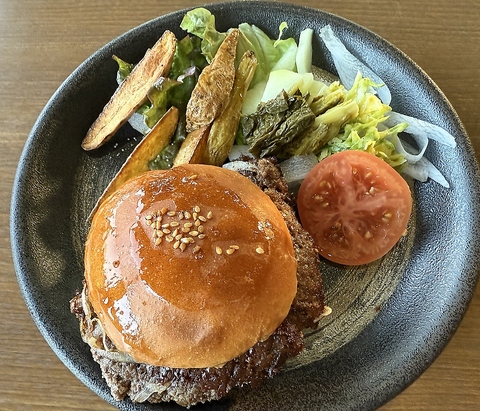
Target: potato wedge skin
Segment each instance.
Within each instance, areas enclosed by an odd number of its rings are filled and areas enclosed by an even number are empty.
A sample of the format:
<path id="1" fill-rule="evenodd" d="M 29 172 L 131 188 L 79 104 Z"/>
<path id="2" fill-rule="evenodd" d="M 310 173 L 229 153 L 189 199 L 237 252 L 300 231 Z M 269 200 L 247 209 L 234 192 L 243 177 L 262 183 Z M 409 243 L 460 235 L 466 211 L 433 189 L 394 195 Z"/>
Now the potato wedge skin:
<path id="1" fill-rule="evenodd" d="M 172 32 L 167 30 L 151 49 L 147 50 L 143 58 L 135 67 L 130 74 L 119 86 L 98 117 L 88 131 L 81 145 L 84 150 L 92 150 L 98 148 L 109 140 L 115 133 L 142 104 L 146 101 L 147 93 L 157 80 L 169 72 L 173 59 L 176 48 L 177 41 L 175 36 Z"/>
<path id="2" fill-rule="evenodd" d="M 246 51 L 242 57 L 236 71 L 234 83 L 227 105 L 223 111 L 213 122 L 208 138 L 205 158 L 205 162 L 211 165 L 222 166 L 227 158 L 230 151 L 234 143 L 241 115 L 241 111 L 245 95 L 254 75 L 258 63 L 253 51 Z"/>
<path id="3" fill-rule="evenodd" d="M 97 202 L 90 214 L 89 219 L 91 219 L 100 205 L 123 184 L 130 179 L 140 174 L 149 170 L 148 166 L 148 162 L 154 159 L 169 143 L 174 133 L 178 123 L 179 113 L 177 108 L 171 107 L 159 121 L 155 125 L 151 130 L 135 148 L 112 180 L 106 188 Z"/>
<path id="4" fill-rule="evenodd" d="M 207 146 L 207 141 L 211 125 L 206 125 L 189 133 L 182 144 L 173 164 L 175 166 L 182 164 L 200 164 L 205 163 L 205 159 Z"/>
<path id="5" fill-rule="evenodd" d="M 235 75 L 235 59 L 239 33 L 239 29 L 233 29 L 225 38 L 211 62 L 201 73 L 187 105 L 186 113 L 187 123 L 187 132 L 193 131 L 209 124 L 222 112 L 227 103 L 230 92 L 233 86 Z"/>

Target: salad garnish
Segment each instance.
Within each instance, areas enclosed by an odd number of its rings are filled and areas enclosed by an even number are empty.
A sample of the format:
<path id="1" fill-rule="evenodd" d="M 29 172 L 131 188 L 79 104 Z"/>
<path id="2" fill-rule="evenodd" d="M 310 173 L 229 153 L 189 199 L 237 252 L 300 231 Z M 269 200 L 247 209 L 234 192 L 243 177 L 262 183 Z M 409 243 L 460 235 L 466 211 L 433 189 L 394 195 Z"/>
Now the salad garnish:
<path id="1" fill-rule="evenodd" d="M 107 141 L 126 120 L 147 139 L 172 108 L 176 109 L 174 131 L 169 135 L 167 144 L 161 144 L 146 156 L 144 166 L 129 166 L 128 172 L 120 170 L 120 179 L 145 169 L 166 169 L 182 163 L 203 163 L 219 166 L 247 157 L 276 157 L 291 189 L 295 191 L 316 164 L 338 153 L 353 150 L 368 153 L 380 159 L 401 174 L 422 182 L 432 179 L 448 189 L 449 183 L 441 173 L 425 156 L 430 139 L 453 149 L 456 144 L 454 137 L 439 126 L 393 111 L 390 105 L 392 97 L 390 90 L 383 80 L 343 44 L 330 25 L 315 28 L 333 60 L 338 76 L 323 72 L 312 64 L 314 29 L 305 27 L 297 40 L 288 36 L 288 22 L 279 25 L 277 38 L 271 38 L 258 26 L 243 23 L 224 32 L 217 31 L 214 15 L 204 8 L 196 8 L 186 13 L 180 26 L 187 34 L 178 41 L 169 30 L 136 66 L 113 55 L 118 65 L 117 80 L 119 87 L 88 133 L 82 145 L 85 150 L 95 149 Z M 162 66 L 154 71 L 155 63 Z M 139 152 L 132 155 L 138 160 Z"/>
<path id="2" fill-rule="evenodd" d="M 422 120 L 391 111 L 391 94 L 385 82 L 342 43 L 328 24 L 320 29 L 320 37 L 331 54 L 339 77 L 338 81 L 330 82 L 316 79 L 312 72 L 312 28 L 307 28 L 301 32 L 298 41 L 284 35 L 289 31 L 286 21 L 279 26 L 278 37 L 273 39 L 257 26 L 245 23 L 223 33 L 216 29 L 215 16 L 204 8 L 196 8 L 186 13 L 180 25 L 188 34 L 178 42 L 170 73 L 158 79 L 148 93 L 148 99 L 129 122 L 145 135 L 171 105 L 184 112 L 200 74 L 213 60 L 221 44 L 233 30 L 239 30 L 235 58 L 236 68 L 246 51 L 253 53 L 256 63 L 247 91 L 242 100 L 242 115 L 237 126 L 235 144 L 248 145 L 250 154 L 255 156 L 274 155 L 283 160 L 295 156 L 315 154 L 319 161 L 337 152 L 350 149 L 365 151 L 374 154 L 405 175 L 420 181 L 431 179 L 446 187 L 450 184 L 424 155 L 430 139 L 450 147 L 455 147 L 455 138 L 442 128 Z M 170 168 L 173 164 L 173 160 L 186 136 L 184 130 L 184 135 L 174 140 L 156 160 L 150 163 L 150 168 Z M 118 81 L 122 83 L 134 66 L 114 56 L 119 65 Z M 213 110 L 201 110 L 215 117 L 218 113 Z M 230 91 L 232 86 L 228 84 L 223 90 Z M 415 143 L 405 141 L 405 134 Z M 229 134 L 227 148 L 233 139 Z M 235 120 L 228 128 L 237 125 Z"/>

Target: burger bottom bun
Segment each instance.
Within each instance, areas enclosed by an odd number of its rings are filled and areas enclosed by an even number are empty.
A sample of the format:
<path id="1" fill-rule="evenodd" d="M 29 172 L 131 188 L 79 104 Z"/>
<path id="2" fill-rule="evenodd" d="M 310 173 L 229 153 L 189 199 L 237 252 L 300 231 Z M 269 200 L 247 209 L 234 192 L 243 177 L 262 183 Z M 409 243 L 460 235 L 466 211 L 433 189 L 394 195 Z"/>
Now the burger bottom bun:
<path id="1" fill-rule="evenodd" d="M 296 293 L 296 276 L 297 266 L 291 237 L 281 214 L 267 195 L 251 181 L 235 172 L 217 167 L 191 164 L 179 166 L 169 170 L 149 171 L 129 181 L 103 203 L 93 218 L 85 249 L 85 275 L 90 301 L 106 332 L 118 349 L 129 354 L 138 362 L 174 368 L 201 368 L 219 366 L 245 352 L 257 342 L 267 339 L 286 317 Z"/>

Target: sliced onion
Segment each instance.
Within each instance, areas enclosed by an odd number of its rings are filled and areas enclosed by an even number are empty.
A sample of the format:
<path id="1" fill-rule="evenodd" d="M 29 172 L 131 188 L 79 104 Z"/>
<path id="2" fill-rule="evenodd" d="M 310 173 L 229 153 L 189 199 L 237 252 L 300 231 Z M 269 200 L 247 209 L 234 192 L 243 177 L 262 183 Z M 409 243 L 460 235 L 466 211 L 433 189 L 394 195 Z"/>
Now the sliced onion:
<path id="1" fill-rule="evenodd" d="M 409 163 L 402 169 L 402 173 L 411 177 L 421 182 L 425 182 L 429 178 L 435 181 L 444 187 L 449 188 L 450 186 L 448 182 L 439 170 L 424 156 L 414 163 Z M 406 142 L 402 142 L 403 146 L 410 151 L 414 149 Z"/>
<path id="2" fill-rule="evenodd" d="M 129 354 L 119 351 L 108 351 L 98 348 L 92 347 L 92 351 L 96 352 L 103 357 L 105 357 L 113 361 L 125 363 L 137 363 Z"/>
<path id="3" fill-rule="evenodd" d="M 383 103 L 389 105 L 391 101 L 391 94 L 389 89 L 385 83 L 375 72 L 362 62 L 358 58 L 348 51 L 344 44 L 341 41 L 334 33 L 330 25 L 327 25 L 320 30 L 320 35 L 331 54 L 336 68 L 342 83 L 349 90 L 353 85 L 358 72 L 362 74 L 363 77 L 368 77 L 377 84 L 381 84 L 383 85 L 375 90 Z"/>
<path id="4" fill-rule="evenodd" d="M 249 145 L 233 145 L 228 156 L 229 161 L 234 161 L 238 160 L 243 157 L 255 158 L 254 157 L 250 152 L 249 149 Z"/>
<path id="5" fill-rule="evenodd" d="M 256 164 L 247 161 L 235 160 L 237 161 L 232 161 L 224 164 L 223 167 L 224 168 L 234 171 L 239 172 L 247 171 L 254 172 L 258 172 L 258 168 Z"/>
<path id="6" fill-rule="evenodd" d="M 409 164 L 413 164 L 419 161 L 423 156 L 428 145 L 428 138 L 421 136 L 412 136 L 416 142 L 420 150 L 416 150 L 410 145 L 407 149 L 407 144 L 399 138 L 395 139 L 394 143 L 396 151 L 404 156 L 406 160 Z"/>
<path id="7" fill-rule="evenodd" d="M 399 123 L 406 122 L 408 125 L 404 132 L 411 134 L 417 141 L 417 138 L 425 138 L 434 140 L 440 143 L 453 148 L 456 147 L 456 142 L 454 137 L 444 129 L 434 124 L 396 112 L 390 112 L 387 119 L 384 124 L 391 127 Z"/>
<path id="8" fill-rule="evenodd" d="M 133 129 L 139 132 L 144 135 L 148 134 L 151 129 L 147 126 L 145 122 L 144 117 L 142 114 L 136 112 L 131 115 L 131 116 L 128 120 L 128 122 Z"/>
<path id="9" fill-rule="evenodd" d="M 282 171 L 282 173 L 288 184 L 290 192 L 296 192 L 304 179 L 308 173 L 318 162 L 317 156 L 313 154 L 309 154 L 307 155 L 301 155 L 292 157 L 280 163 L 279 166 Z"/>
<path id="10" fill-rule="evenodd" d="M 448 182 L 441 173 L 430 161 L 423 157 L 421 160 L 413 164 L 408 164 L 402 169 L 402 173 L 411 177 L 419 181 L 424 182 L 429 178 L 435 181 L 441 185 L 446 188 L 451 188 Z"/>
<path id="11" fill-rule="evenodd" d="M 141 390 L 137 392 L 132 392 L 130 391 L 129 395 L 132 401 L 138 403 L 146 402 L 151 395 L 156 393 L 161 394 L 168 389 L 171 382 L 167 383 L 167 385 L 158 384 L 146 381 L 142 383 Z"/>

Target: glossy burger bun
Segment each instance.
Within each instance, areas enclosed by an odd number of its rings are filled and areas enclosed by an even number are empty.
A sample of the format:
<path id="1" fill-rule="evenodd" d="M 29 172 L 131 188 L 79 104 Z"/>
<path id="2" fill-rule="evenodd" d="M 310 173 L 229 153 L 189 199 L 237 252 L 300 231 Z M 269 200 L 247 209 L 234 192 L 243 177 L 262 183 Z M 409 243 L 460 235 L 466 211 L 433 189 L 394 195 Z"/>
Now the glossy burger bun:
<path id="1" fill-rule="evenodd" d="M 138 362 L 174 368 L 202 368 L 221 365 L 245 352 L 257 342 L 267 339 L 286 317 L 296 293 L 296 261 L 291 237 L 281 214 L 267 195 L 248 179 L 233 171 L 206 165 L 182 165 L 166 171 L 149 171 L 129 181 L 103 203 L 94 216 L 85 249 L 85 277 L 90 301 L 108 336 L 119 350 L 128 353 Z"/>

